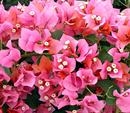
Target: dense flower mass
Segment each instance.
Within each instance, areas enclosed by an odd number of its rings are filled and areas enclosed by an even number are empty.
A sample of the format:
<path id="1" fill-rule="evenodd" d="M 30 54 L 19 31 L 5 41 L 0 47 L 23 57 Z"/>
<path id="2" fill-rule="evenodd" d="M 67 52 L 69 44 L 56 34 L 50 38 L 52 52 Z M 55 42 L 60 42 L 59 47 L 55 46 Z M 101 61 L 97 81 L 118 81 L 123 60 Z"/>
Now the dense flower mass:
<path id="1" fill-rule="evenodd" d="M 130 113 L 130 69 L 130 9 L 128 8 L 120 12 L 120 10 L 113 8 L 111 0 L 93 0 L 87 1 L 63 0 L 59 0 L 56 2 L 52 0 L 32 0 L 28 6 L 21 5 L 20 3 L 16 6 L 12 6 L 7 12 L 1 4 L 0 6 L 0 113 L 67 113 L 121 113 Z"/>

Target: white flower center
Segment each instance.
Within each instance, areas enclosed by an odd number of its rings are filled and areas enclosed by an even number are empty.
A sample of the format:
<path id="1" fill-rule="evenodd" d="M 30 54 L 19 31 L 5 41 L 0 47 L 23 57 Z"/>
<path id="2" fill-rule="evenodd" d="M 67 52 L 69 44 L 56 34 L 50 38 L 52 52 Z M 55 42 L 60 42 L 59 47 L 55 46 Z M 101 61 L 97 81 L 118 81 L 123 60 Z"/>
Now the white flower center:
<path id="1" fill-rule="evenodd" d="M 54 100 L 52 99 L 48 102 L 53 103 L 54 103 Z"/>
<path id="2" fill-rule="evenodd" d="M 72 113 L 77 113 L 77 110 L 73 110 Z"/>
<path id="3" fill-rule="evenodd" d="M 52 94 L 51 97 L 55 98 L 56 96 L 56 94 Z"/>
<path id="4" fill-rule="evenodd" d="M 43 84 L 43 81 L 42 80 L 38 80 L 38 84 Z"/>
<path id="5" fill-rule="evenodd" d="M 112 68 L 116 68 L 116 64 L 113 63 L 111 64 Z"/>
<path id="6" fill-rule="evenodd" d="M 61 57 L 60 59 L 57 60 L 58 63 L 61 63 L 62 61 Z"/>
<path id="7" fill-rule="evenodd" d="M 96 20 L 100 21 L 102 19 L 100 18 L 102 17 L 98 16 L 97 15 Z"/>
<path id="8" fill-rule="evenodd" d="M 118 69 L 115 68 L 113 71 L 115 74 L 118 73 Z"/>
<path id="9" fill-rule="evenodd" d="M 85 9 L 85 6 L 84 5 L 80 5 L 80 9 Z"/>
<path id="10" fill-rule="evenodd" d="M 51 111 L 53 109 L 50 107 L 49 106 L 48 111 Z"/>
<path id="11" fill-rule="evenodd" d="M 64 67 L 61 63 L 58 67 L 61 71 Z"/>
<path id="12" fill-rule="evenodd" d="M 3 85 L 3 89 L 6 89 L 7 85 Z"/>
<path id="13" fill-rule="evenodd" d="M 43 88 L 45 87 L 41 85 L 39 88 L 41 90 L 45 89 Z"/>
<path id="14" fill-rule="evenodd" d="M 12 32 L 15 33 L 16 31 L 15 27 L 14 29 L 13 27 Z"/>
<path id="15" fill-rule="evenodd" d="M 68 45 L 64 45 L 63 48 L 63 49 L 67 49 L 68 47 Z"/>
<path id="16" fill-rule="evenodd" d="M 49 100 L 49 97 L 48 96 L 44 96 L 45 101 L 46 100 Z"/>
<path id="17" fill-rule="evenodd" d="M 96 62 L 97 60 L 96 56 L 94 59 L 93 57 L 93 61 Z"/>
<path id="18" fill-rule="evenodd" d="M 109 71 L 110 73 L 112 69 L 109 65 L 107 68 L 108 73 Z"/>
<path id="19" fill-rule="evenodd" d="M 25 107 L 23 105 L 21 109 L 23 110 L 21 111 L 25 111 Z"/>
<path id="20" fill-rule="evenodd" d="M 66 61 L 64 61 L 61 63 L 65 66 L 69 65 L 68 64 L 68 62 Z"/>
<path id="21" fill-rule="evenodd" d="M 70 40 L 66 40 L 65 43 L 66 45 L 70 44 Z"/>
<path id="22" fill-rule="evenodd" d="M 91 15 L 91 18 L 94 19 L 96 18 L 96 15 Z"/>
<path id="23" fill-rule="evenodd" d="M 47 42 L 44 42 L 44 44 L 45 46 L 49 46 L 49 42 L 45 41 Z"/>
<path id="24" fill-rule="evenodd" d="M 45 85 L 46 86 L 50 86 L 50 82 L 46 82 Z"/>
<path id="25" fill-rule="evenodd" d="M 19 24 L 14 25 L 18 28 L 20 28 L 22 26 Z"/>
<path id="26" fill-rule="evenodd" d="M 33 11 L 31 11 L 28 13 L 32 16 L 36 15 L 35 14 L 35 12 Z"/>

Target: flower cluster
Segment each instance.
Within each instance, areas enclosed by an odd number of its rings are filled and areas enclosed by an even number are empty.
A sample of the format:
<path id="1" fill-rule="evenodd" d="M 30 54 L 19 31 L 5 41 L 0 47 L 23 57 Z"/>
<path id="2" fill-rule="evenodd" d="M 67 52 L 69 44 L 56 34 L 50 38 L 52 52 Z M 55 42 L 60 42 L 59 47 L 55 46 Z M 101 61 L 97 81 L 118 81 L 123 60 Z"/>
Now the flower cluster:
<path id="1" fill-rule="evenodd" d="M 111 0 L 91 0 L 88 2 L 84 1 L 64 0 L 59 0 L 56 2 L 52 0 L 34 0 L 30 2 L 29 6 L 25 6 L 20 4 L 13 6 L 7 11 L 4 9 L 3 5 L 0 5 L 0 113 L 50 113 L 63 111 L 67 113 L 110 113 L 117 112 L 130 113 L 130 88 L 129 90 L 130 82 L 130 53 L 129 55 L 130 47 L 130 8 L 126 9 L 121 12 L 117 9 L 113 8 Z"/>

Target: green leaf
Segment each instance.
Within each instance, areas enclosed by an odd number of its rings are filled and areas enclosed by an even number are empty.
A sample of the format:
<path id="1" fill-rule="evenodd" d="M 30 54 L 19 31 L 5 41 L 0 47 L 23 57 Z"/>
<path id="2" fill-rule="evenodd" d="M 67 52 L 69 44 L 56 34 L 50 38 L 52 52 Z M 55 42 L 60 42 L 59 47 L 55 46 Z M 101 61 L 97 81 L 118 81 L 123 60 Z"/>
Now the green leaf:
<path id="1" fill-rule="evenodd" d="M 114 99 L 106 97 L 106 100 L 105 100 L 108 105 L 114 105 L 116 100 L 117 99 L 113 98 Z"/>
<path id="2" fill-rule="evenodd" d="M 27 95 L 27 99 L 25 101 L 30 107 L 34 109 L 38 107 L 42 102 L 40 101 L 39 100 L 40 97 L 38 93 L 38 88 L 36 88 L 31 92 L 32 93 Z"/>
<path id="3" fill-rule="evenodd" d="M 63 34 L 63 31 L 61 30 L 56 30 L 56 31 L 51 33 L 53 38 L 59 40 Z"/>
<path id="4" fill-rule="evenodd" d="M 98 83 L 96 85 L 102 88 L 105 94 L 106 98 L 105 101 L 106 99 L 107 104 L 112 105 L 114 105 L 116 100 L 116 99 L 113 95 L 113 91 L 116 90 L 120 91 L 119 90 L 119 87 L 115 84 L 113 80 L 105 79 L 107 80 L 102 80 L 98 81 Z"/>
<path id="5" fill-rule="evenodd" d="M 100 58 L 102 62 L 106 61 L 107 60 L 111 62 L 112 60 L 112 55 L 111 57 L 108 53 L 108 50 L 112 48 L 113 46 L 109 44 L 106 40 L 101 40 L 99 44 L 99 56 L 98 54 L 99 60 Z"/>
<path id="6" fill-rule="evenodd" d="M 98 39 L 95 34 L 91 34 L 85 37 L 85 39 L 90 43 L 94 44 L 98 42 Z"/>
<path id="7" fill-rule="evenodd" d="M 8 68 L 6 68 L 4 67 L 5 74 L 6 72 L 9 76 L 11 74 L 11 70 Z"/>
<path id="8" fill-rule="evenodd" d="M 5 103 L 2 107 L 3 113 L 7 113 L 7 109 L 10 107 L 6 104 Z"/>

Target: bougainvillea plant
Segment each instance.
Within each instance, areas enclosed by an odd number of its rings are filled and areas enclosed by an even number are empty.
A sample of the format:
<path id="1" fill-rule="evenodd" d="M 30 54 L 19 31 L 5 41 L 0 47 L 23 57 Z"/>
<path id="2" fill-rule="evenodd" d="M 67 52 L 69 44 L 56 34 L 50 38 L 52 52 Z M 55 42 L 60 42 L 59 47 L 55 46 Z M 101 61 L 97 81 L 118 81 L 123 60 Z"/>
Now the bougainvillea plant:
<path id="1" fill-rule="evenodd" d="M 130 9 L 128 8 L 121 11 L 119 9 L 113 8 L 111 0 L 92 0 L 88 1 L 60 0 L 56 2 L 52 0 L 32 0 L 28 6 L 19 4 L 15 6 L 13 6 L 7 11 L 1 3 L 0 8 L 0 113 L 130 113 L 130 46 Z"/>

